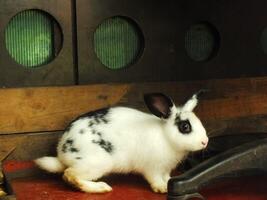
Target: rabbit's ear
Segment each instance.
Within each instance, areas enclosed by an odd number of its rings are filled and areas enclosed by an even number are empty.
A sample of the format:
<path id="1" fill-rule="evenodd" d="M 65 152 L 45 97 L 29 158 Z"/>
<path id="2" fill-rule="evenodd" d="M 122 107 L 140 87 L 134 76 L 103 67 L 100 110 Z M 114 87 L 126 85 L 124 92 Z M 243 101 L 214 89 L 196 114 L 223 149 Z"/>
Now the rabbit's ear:
<path id="1" fill-rule="evenodd" d="M 198 100 L 196 95 L 193 95 L 184 105 L 182 108 L 182 111 L 191 112 L 192 112 L 195 107 L 197 106 Z"/>
<path id="2" fill-rule="evenodd" d="M 209 91 L 210 90 L 204 89 L 202 89 L 200 90 L 193 95 L 184 105 L 182 109 L 184 111 L 191 111 L 189 112 L 193 111 L 193 109 L 197 106 L 198 102 L 198 98 L 205 93 Z"/>
<path id="3" fill-rule="evenodd" d="M 148 108 L 151 112 L 153 114 L 158 117 L 162 118 L 166 118 L 165 119 L 169 117 L 171 113 L 171 108 L 174 105 L 171 99 L 167 96 L 161 93 L 150 93 L 144 95 L 144 100 Z"/>
<path id="4" fill-rule="evenodd" d="M 205 93 L 210 91 L 206 89 L 202 89 L 197 92 L 186 102 L 182 108 L 183 111 L 187 111 L 192 112 L 195 107 L 197 106 L 199 97 L 203 95 Z"/>

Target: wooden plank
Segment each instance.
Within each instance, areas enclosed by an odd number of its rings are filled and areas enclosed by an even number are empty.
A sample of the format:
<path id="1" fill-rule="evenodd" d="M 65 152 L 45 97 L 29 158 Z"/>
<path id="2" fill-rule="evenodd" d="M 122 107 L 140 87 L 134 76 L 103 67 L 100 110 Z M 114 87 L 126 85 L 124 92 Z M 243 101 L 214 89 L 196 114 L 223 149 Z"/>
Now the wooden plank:
<path id="1" fill-rule="evenodd" d="M 14 144 L 14 141 L 10 142 L 6 142 L 8 143 L 1 141 L 0 152 L 0 164 L 1 162 L 1 161 L 5 159 L 12 153 L 16 146 L 16 144 Z M 0 137 L 1 139 L 3 136 Z"/>
<path id="2" fill-rule="evenodd" d="M 0 147 L 3 151 L 8 152 L 12 151 L 12 153 L 5 159 L 8 160 L 31 160 L 41 156 L 48 155 L 55 155 L 56 151 L 56 148 L 58 140 L 62 133 L 63 132 L 43 132 L 45 133 L 25 134 L 21 134 L 5 135 L 0 137 L 0 141 L 1 147 Z M 0 150 L 0 158 L 2 153 Z M 7 144 L 3 146 L 2 145 L 2 144 Z"/>
<path id="3" fill-rule="evenodd" d="M 1 123 L 0 128 L 0 132 L 5 134 L 25 132 L 36 132 L 47 131 L 62 130 L 70 120 L 71 120 L 76 116 L 89 110 L 100 108 L 118 102 L 125 93 L 128 86 L 123 85 L 115 86 L 115 87 L 106 85 L 104 86 L 99 86 L 94 86 L 65 87 L 37 88 L 15 89 L 4 89 L 0 90 L 0 119 Z"/>
<path id="4" fill-rule="evenodd" d="M 242 134 L 266 134 L 267 137 L 267 115 L 261 115 L 259 116 L 238 117 L 236 118 L 224 120 L 214 120 L 204 121 L 204 125 L 207 131 L 209 136 L 211 137 L 231 135 Z"/>
<path id="5" fill-rule="evenodd" d="M 163 92 L 172 97 L 179 104 L 183 102 L 196 91 L 202 88 L 210 89 L 210 92 L 204 96 L 196 110 L 196 112 L 204 123 L 228 121 L 234 120 L 238 121 L 239 118 L 267 116 L 267 78 L 245 78 L 243 79 L 227 79 L 202 81 L 153 83 L 125 84 L 109 84 L 80 86 L 60 87 L 25 88 L 19 89 L 0 89 L 0 134 L 7 134 L 29 132 L 39 132 L 63 130 L 67 124 L 78 115 L 93 110 L 103 107 L 113 105 L 124 105 L 145 110 L 143 100 L 143 93 L 152 92 Z"/>

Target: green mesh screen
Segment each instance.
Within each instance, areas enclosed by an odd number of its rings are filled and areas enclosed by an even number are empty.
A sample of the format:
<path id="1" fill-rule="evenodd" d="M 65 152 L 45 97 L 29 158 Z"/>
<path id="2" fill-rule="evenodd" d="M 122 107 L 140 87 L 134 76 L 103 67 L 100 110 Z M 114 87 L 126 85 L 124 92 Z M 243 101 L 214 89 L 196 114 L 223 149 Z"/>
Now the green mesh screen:
<path id="1" fill-rule="evenodd" d="M 138 58 L 143 48 L 143 41 L 142 34 L 140 30 L 134 22 L 127 18 L 121 17 L 113 17 L 106 20 L 98 26 L 94 34 L 94 48 L 97 56 L 104 65 L 111 69 L 119 69 L 125 67 L 134 63 Z"/>
<path id="2" fill-rule="evenodd" d="M 55 56 L 54 39 L 53 40 L 54 32 L 54 28 L 57 24 L 51 16 L 41 11 L 37 10 L 27 10 L 17 14 L 16 16 L 12 18 L 7 27 L 5 31 L 5 39 L 6 47 L 9 53 L 14 60 L 18 63 L 26 67 L 32 68 L 46 64 L 53 60 Z"/>
<path id="3" fill-rule="evenodd" d="M 214 55 L 216 54 L 217 49 L 219 45 L 219 35 L 216 29 L 210 25 L 208 24 L 195 24 L 188 30 L 185 36 L 185 47 L 188 54 L 190 58 L 196 61 L 204 61 L 209 59 Z"/>

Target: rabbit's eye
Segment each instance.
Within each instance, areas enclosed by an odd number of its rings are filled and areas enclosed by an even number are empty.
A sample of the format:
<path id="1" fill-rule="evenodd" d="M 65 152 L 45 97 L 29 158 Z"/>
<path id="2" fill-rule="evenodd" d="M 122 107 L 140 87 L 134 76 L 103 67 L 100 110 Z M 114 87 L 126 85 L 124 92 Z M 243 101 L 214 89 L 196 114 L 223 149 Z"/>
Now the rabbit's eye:
<path id="1" fill-rule="evenodd" d="M 187 120 L 183 120 L 185 121 L 179 121 L 178 124 L 179 131 L 184 134 L 187 134 L 191 132 L 191 125 L 189 121 Z"/>

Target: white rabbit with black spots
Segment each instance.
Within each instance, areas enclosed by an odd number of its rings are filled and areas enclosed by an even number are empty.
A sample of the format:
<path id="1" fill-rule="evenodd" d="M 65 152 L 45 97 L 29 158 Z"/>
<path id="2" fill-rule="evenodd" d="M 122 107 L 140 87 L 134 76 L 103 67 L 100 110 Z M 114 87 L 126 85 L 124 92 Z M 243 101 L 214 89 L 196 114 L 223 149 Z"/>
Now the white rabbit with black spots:
<path id="1" fill-rule="evenodd" d="M 63 173 L 64 180 L 82 191 L 92 193 L 102 193 L 111 191 L 112 189 L 107 183 L 97 181 L 102 177 L 111 173 L 140 173 L 149 183 L 153 191 L 163 193 L 167 192 L 167 183 L 170 178 L 170 173 L 186 156 L 190 152 L 204 149 L 208 143 L 208 139 L 205 129 L 200 121 L 193 112 L 198 100 L 197 98 L 198 94 L 194 94 L 183 106 L 176 107 L 171 99 L 166 95 L 159 93 L 153 93 L 144 95 L 145 102 L 152 114 L 148 114 L 137 110 L 125 107 L 115 107 L 99 110 L 82 115 L 75 120 L 68 126 L 59 142 L 57 149 L 57 157 L 43 157 L 35 160 L 35 163 L 41 168 L 52 173 Z"/>

